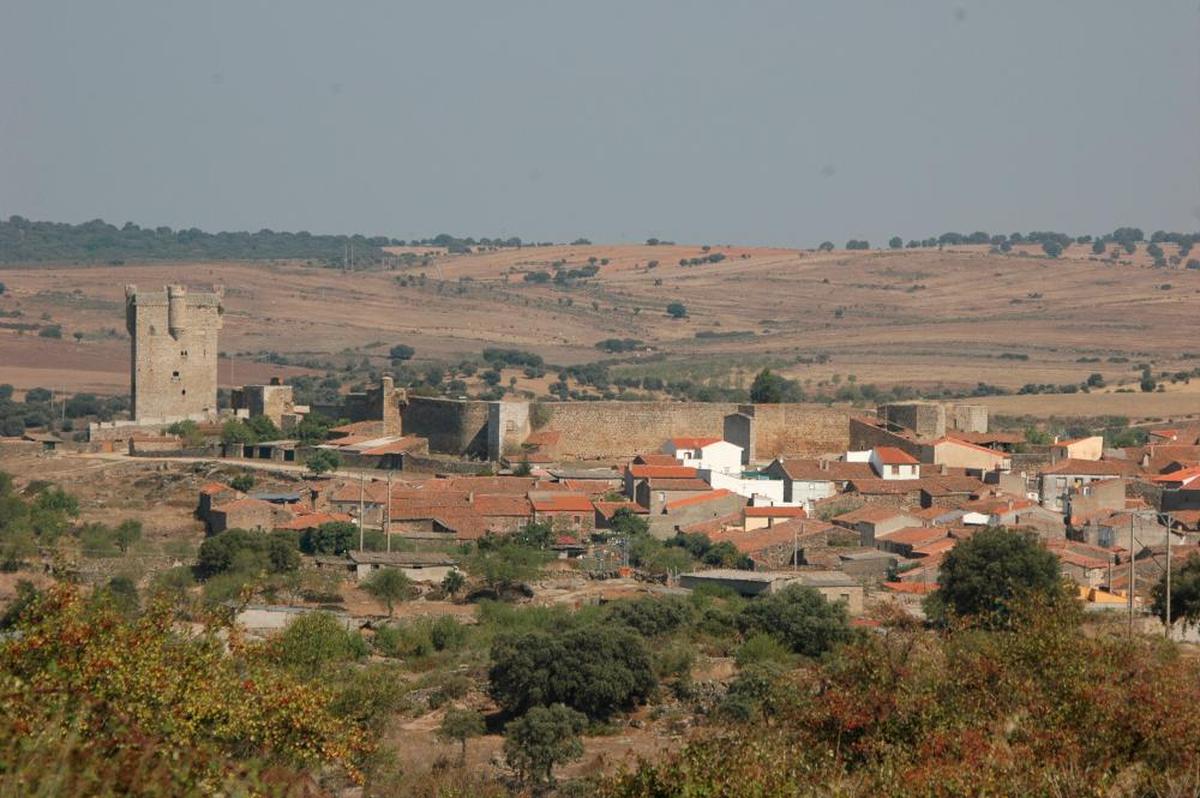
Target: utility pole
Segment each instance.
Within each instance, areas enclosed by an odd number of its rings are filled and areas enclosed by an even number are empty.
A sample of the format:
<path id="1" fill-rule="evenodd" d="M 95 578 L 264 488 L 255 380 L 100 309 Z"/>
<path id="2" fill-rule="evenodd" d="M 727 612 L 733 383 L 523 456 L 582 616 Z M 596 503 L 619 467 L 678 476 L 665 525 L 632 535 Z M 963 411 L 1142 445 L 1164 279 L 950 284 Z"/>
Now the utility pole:
<path id="1" fill-rule="evenodd" d="M 1129 543 L 1129 577 L 1128 626 L 1128 633 L 1131 638 L 1133 634 L 1135 585 L 1136 576 L 1135 565 L 1134 532 L 1134 515 L 1131 511 L 1130 516 Z"/>
<path id="2" fill-rule="evenodd" d="M 366 516 L 366 502 L 367 476 L 365 472 L 359 472 L 359 551 L 366 551 L 364 544 L 367 517 Z M 1130 615 L 1130 623 L 1134 623 Z"/>
<path id="3" fill-rule="evenodd" d="M 1167 512 L 1166 516 L 1167 522 L 1166 545 L 1166 579 L 1165 602 L 1165 631 L 1167 639 L 1171 639 L 1172 624 L 1171 607 L 1171 575 L 1172 521 L 1171 514 Z"/>
<path id="4" fill-rule="evenodd" d="M 390 543 L 391 539 L 390 526 L 391 515 L 390 517 L 391 491 L 392 471 L 389 469 L 387 473 L 387 487 L 385 511 L 385 525 L 386 547 L 387 552 L 390 553 L 391 549 Z"/>

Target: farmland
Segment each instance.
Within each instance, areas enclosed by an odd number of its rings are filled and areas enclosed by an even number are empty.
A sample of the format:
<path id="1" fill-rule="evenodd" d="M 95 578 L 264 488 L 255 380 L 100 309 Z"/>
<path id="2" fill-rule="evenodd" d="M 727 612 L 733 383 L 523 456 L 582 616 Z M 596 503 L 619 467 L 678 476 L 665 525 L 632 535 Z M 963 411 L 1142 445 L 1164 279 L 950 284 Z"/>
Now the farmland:
<path id="1" fill-rule="evenodd" d="M 417 350 L 413 365 L 472 357 L 489 345 L 534 351 L 561 366 L 606 359 L 618 374 L 709 377 L 745 387 L 758 369 L 768 365 L 808 388 L 848 383 L 966 389 L 982 382 L 1015 391 L 1024 385 L 1078 383 L 1102 373 L 1108 390 L 1136 390 L 1141 366 L 1172 374 L 1200 366 L 1178 336 L 1200 310 L 1200 271 L 1154 268 L 1145 253 L 1097 258 L 1086 245 L 1073 245 L 1057 260 L 1032 247 L 991 255 L 987 247 L 825 252 L 711 245 L 581 245 L 499 249 L 462 255 L 410 252 L 391 269 L 350 272 L 292 262 L 153 263 L 110 265 L 19 265 L 0 270 L 7 292 L 1 297 L 0 378 L 21 388 L 62 384 L 67 389 L 119 392 L 125 388 L 128 354 L 122 307 L 124 284 L 222 284 L 227 289 L 221 384 L 234 385 L 319 368 L 335 357 L 386 367 L 389 346 L 404 342 Z M 1139 416 L 1180 415 L 1192 410 L 1191 387 L 1181 383 L 1153 396 L 1123 395 L 1103 400 Z M 1049 397 L 989 398 L 997 412 L 1033 412 Z M 611 338 L 637 340 L 634 350 L 611 355 L 597 351 L 596 342 Z M 1096 393 L 1060 396 L 1054 412 L 1099 400 Z M 665 310 L 674 301 L 686 307 L 686 317 L 672 318 Z M 39 337 L 36 329 L 60 326 L 62 338 Z"/>

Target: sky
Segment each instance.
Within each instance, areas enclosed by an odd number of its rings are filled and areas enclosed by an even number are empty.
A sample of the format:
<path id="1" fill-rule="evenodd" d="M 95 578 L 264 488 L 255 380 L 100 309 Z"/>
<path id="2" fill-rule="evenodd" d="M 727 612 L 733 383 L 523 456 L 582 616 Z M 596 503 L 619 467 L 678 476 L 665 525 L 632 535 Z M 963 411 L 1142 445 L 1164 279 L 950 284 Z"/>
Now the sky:
<path id="1" fill-rule="evenodd" d="M 90 219 L 211 230 L 299 230 L 422 238 L 439 234 L 626 243 L 652 237 L 689 243 L 812 246 L 824 240 L 918 238 L 950 231 L 1100 233 L 1124 225 L 1172 231 L 1200 231 L 1200 0 L 1006 0 L 1002 2 L 863 0 L 592 0 L 441 0 L 437 2 L 274 0 L 6 0 L 0 4 L 0 215 L 79 223 Z"/>

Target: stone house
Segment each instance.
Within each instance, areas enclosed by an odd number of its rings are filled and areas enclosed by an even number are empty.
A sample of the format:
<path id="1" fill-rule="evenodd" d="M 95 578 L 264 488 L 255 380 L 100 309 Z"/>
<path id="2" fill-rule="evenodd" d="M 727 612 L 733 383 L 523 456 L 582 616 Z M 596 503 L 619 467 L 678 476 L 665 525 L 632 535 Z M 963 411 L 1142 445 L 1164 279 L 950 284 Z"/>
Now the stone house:
<path id="1" fill-rule="evenodd" d="M 923 521 L 902 511 L 886 507 L 868 505 L 830 519 L 834 524 L 859 533 L 861 545 L 865 547 L 873 547 L 877 537 L 907 527 L 924 526 Z"/>

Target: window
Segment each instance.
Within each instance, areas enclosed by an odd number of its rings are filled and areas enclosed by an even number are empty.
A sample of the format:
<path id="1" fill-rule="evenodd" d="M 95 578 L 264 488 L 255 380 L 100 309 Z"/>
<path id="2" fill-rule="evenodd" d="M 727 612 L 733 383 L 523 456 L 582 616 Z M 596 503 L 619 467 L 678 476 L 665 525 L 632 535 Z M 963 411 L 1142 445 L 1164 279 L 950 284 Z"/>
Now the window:
<path id="1" fill-rule="evenodd" d="M 172 373 L 172 377 L 173 379 L 177 379 L 181 376 L 180 375 L 179 371 L 173 371 Z"/>

